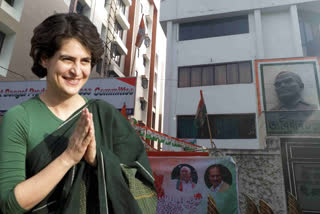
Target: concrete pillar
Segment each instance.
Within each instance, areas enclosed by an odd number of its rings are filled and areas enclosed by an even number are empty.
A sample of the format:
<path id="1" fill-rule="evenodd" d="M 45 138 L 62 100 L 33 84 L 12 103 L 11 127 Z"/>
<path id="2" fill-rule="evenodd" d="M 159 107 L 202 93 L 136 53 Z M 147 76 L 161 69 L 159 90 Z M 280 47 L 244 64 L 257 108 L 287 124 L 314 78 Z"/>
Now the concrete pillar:
<path id="1" fill-rule="evenodd" d="M 172 92 L 176 90 L 172 84 L 172 80 L 176 79 L 176 72 L 173 67 L 174 67 L 173 59 L 175 51 L 173 48 L 173 43 L 177 40 L 174 36 L 173 29 L 173 24 L 171 20 L 166 23 L 167 27 L 167 34 L 166 32 L 167 39 L 166 70 L 165 93 L 163 119 L 163 133 L 170 135 L 172 130 L 169 128 L 172 128 L 170 124 L 171 124 L 174 116 L 173 113 L 173 106 L 175 106 L 175 93 Z"/>
<path id="2" fill-rule="evenodd" d="M 301 36 L 300 31 L 298 14 L 297 10 L 297 6 L 295 5 L 291 5 L 290 8 L 290 13 L 292 28 L 293 48 L 294 46 L 295 56 L 298 57 L 303 56 L 302 44 L 301 40 Z"/>
<path id="3" fill-rule="evenodd" d="M 264 57 L 264 49 L 263 38 L 262 27 L 261 14 L 261 10 L 255 10 L 254 13 L 255 27 L 256 33 L 255 31 L 256 37 L 256 58 L 259 59 L 263 59 Z"/>

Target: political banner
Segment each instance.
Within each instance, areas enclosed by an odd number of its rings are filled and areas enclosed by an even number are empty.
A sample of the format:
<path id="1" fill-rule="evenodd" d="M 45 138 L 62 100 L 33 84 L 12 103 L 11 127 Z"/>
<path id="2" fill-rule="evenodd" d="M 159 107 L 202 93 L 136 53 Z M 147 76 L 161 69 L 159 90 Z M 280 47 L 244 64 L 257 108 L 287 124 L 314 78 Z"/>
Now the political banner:
<path id="1" fill-rule="evenodd" d="M 237 184 L 238 185 L 236 164 L 231 157 L 225 157 L 217 159 L 212 157 L 185 157 L 149 156 L 151 166 L 155 180 L 155 184 L 157 191 L 158 200 L 157 209 L 157 214 L 182 214 L 207 213 L 208 209 L 215 209 L 222 214 L 237 214 L 239 210 Z"/>
<path id="2" fill-rule="evenodd" d="M 86 84 L 82 88 L 79 93 L 84 96 L 90 99 L 100 99 L 105 101 L 111 104 L 120 111 L 125 102 L 126 105 L 127 115 L 134 115 L 135 95 L 136 77 L 131 77 L 129 78 L 119 78 L 97 79 L 92 79 L 88 80 Z M 38 80 L 36 81 L 28 81 L 6 82 L 0 82 L 0 111 L 6 111 L 10 108 L 23 102 L 45 91 L 46 85 L 46 80 Z"/>

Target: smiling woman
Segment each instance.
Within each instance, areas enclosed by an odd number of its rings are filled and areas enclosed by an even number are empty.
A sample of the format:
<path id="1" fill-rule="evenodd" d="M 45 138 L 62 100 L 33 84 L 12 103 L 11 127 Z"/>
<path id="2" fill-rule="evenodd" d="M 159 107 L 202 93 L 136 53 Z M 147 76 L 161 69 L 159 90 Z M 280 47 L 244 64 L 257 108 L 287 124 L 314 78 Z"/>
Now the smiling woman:
<path id="1" fill-rule="evenodd" d="M 91 68 L 91 56 L 90 51 L 81 44 L 78 40 L 74 39 L 66 39 L 62 41 L 62 47 L 51 58 L 47 58 L 43 57 L 41 60 L 41 64 L 47 71 L 47 89 L 44 94 L 39 97 L 45 99 L 51 95 L 47 93 L 54 93 L 56 99 L 63 99 L 72 97 L 78 94 L 79 91 L 88 79 L 90 74 Z M 70 115 L 66 115 L 67 117 Z"/>
<path id="2" fill-rule="evenodd" d="M 77 14 L 56 14 L 43 21 L 34 31 L 34 35 L 31 41 L 31 50 L 30 55 L 34 61 L 32 71 L 39 77 L 46 77 L 47 87 L 43 93 L 9 110 L 1 120 L 0 129 L 0 212 L 8 214 L 31 213 L 87 213 L 91 214 L 120 213 L 155 213 L 156 203 L 156 196 L 153 186 L 153 179 L 147 156 L 140 138 L 125 118 L 113 107 L 108 103 L 98 100 L 89 100 L 78 93 L 89 77 L 91 70 L 103 53 L 104 47 L 96 28 L 87 17 Z M 140 186 L 136 188 L 128 185 L 136 176 L 143 182 L 134 182 Z M 139 189 L 139 193 L 133 192 L 132 188 Z"/>

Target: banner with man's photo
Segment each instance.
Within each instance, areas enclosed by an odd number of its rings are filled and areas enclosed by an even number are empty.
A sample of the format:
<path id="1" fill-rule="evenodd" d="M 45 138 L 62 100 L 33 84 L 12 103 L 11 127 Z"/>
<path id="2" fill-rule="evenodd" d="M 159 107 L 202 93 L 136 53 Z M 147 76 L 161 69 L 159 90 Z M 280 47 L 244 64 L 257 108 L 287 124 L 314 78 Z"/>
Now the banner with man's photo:
<path id="1" fill-rule="evenodd" d="M 266 126 L 268 135 L 312 135 L 317 134 L 320 127 L 320 115 L 319 111 L 320 107 L 319 90 L 319 79 L 318 75 L 319 67 L 319 63 L 317 58 L 292 58 L 288 59 L 260 60 L 255 61 L 257 66 L 256 74 L 259 78 L 261 85 L 260 90 L 258 85 L 258 94 L 262 93 L 262 97 L 258 98 L 258 105 L 260 112 L 265 112 Z"/>
<path id="2" fill-rule="evenodd" d="M 222 214 L 226 213 L 231 214 L 237 214 L 239 209 L 238 203 L 237 178 L 237 172 L 236 165 L 231 157 L 226 157 L 217 159 L 210 157 L 185 157 L 149 156 L 151 166 L 154 176 L 158 199 L 157 210 L 157 214 L 183 214 L 206 213 L 218 213 L 213 211 L 215 210 Z"/>

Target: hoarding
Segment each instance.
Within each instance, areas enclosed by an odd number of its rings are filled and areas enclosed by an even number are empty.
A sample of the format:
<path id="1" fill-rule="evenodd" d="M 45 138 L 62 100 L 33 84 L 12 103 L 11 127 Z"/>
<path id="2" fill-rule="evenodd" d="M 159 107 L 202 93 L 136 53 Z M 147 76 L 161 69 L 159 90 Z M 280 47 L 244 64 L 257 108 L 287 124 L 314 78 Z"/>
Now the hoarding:
<path id="1" fill-rule="evenodd" d="M 231 157 L 218 158 L 208 157 L 185 157 L 149 156 L 151 166 L 155 180 L 155 184 L 158 197 L 157 210 L 157 214 L 165 214 L 172 213 L 177 214 L 192 213 L 207 213 L 207 209 L 212 209 L 212 205 L 221 213 L 235 214 L 239 213 L 237 183 L 238 185 L 236 165 Z"/>
<path id="2" fill-rule="evenodd" d="M 127 115 L 133 115 L 134 113 L 135 98 L 136 84 L 136 77 L 131 77 L 129 78 L 120 78 L 98 79 L 91 79 L 87 81 L 87 82 L 80 91 L 80 94 L 90 99 L 100 99 L 105 101 L 111 104 L 116 108 L 120 110 L 125 102 L 127 111 Z M 23 102 L 45 91 L 46 87 L 46 80 L 38 80 L 36 81 L 28 81 L 6 82 L 0 82 L 0 112 L 6 111 L 10 108 Z"/>

